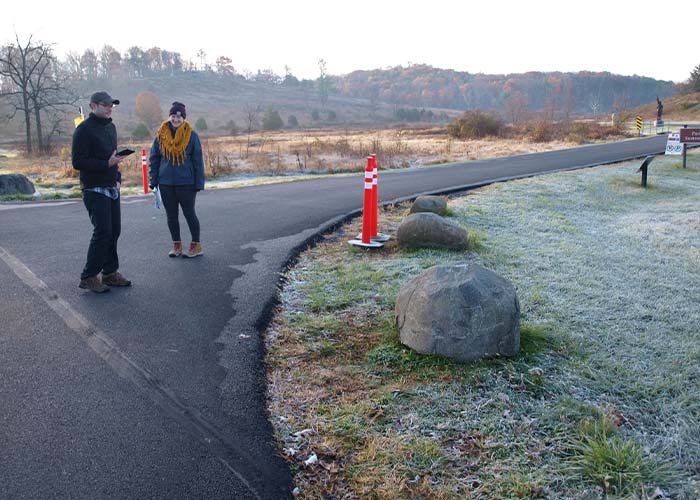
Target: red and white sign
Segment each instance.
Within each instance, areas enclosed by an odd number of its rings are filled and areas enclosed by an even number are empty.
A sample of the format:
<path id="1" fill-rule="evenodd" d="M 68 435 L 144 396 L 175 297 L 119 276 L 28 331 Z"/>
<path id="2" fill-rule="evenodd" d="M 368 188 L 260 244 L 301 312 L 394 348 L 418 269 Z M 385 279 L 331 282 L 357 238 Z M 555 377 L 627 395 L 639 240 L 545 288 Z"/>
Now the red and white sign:
<path id="1" fill-rule="evenodd" d="M 700 128 L 680 128 L 680 142 L 685 144 L 694 143 L 700 143 Z"/>
<path id="2" fill-rule="evenodd" d="M 669 133 L 666 146 L 665 154 L 670 155 L 678 155 L 682 154 L 683 150 L 683 145 L 680 141 L 680 133 Z"/>

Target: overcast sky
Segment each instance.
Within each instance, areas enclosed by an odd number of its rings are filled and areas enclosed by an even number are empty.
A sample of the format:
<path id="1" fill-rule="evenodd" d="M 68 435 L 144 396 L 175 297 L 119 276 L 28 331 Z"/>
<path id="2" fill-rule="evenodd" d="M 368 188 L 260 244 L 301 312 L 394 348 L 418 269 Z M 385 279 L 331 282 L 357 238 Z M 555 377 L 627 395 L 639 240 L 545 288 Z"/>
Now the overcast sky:
<path id="1" fill-rule="evenodd" d="M 0 17 L 0 43 L 13 42 L 15 30 L 23 42 L 31 35 L 38 40 L 54 43 L 57 54 L 62 57 L 69 51 L 81 53 L 88 47 L 97 51 L 106 43 L 123 52 L 130 46 L 153 47 L 180 52 L 183 58 L 199 62 L 195 54 L 203 48 L 211 65 L 219 55 L 228 55 L 237 71 L 269 69 L 282 76 L 287 65 L 298 78 L 315 78 L 319 75 L 318 60 L 325 59 L 329 74 L 340 75 L 356 70 L 423 63 L 436 67 L 476 73 L 519 73 L 529 71 L 606 71 L 623 75 L 637 75 L 678 82 L 687 80 L 693 68 L 700 64 L 699 33 L 700 1 L 661 2 L 621 0 L 551 1 L 547 0 L 431 1 L 383 0 L 299 0 L 295 1 L 255 0 L 234 2 L 207 0 L 192 1 L 168 0 L 161 2 L 126 0 L 111 2 L 85 1 L 5 0 Z"/>

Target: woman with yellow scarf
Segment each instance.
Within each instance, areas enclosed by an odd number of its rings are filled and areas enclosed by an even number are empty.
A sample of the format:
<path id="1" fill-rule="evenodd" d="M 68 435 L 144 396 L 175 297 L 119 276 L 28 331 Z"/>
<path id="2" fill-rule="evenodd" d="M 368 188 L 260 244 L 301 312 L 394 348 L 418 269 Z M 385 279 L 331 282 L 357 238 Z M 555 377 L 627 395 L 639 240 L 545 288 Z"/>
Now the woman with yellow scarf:
<path id="1" fill-rule="evenodd" d="M 149 184 L 151 189 L 158 188 L 166 211 L 168 227 L 173 241 L 173 246 L 168 255 L 172 257 L 197 257 L 203 255 L 200 237 L 200 225 L 195 210 L 196 193 L 204 188 L 204 167 L 201 143 L 198 135 L 186 119 L 186 108 L 183 103 L 174 102 L 169 112 L 169 119 L 160 126 L 150 152 L 149 165 Z M 184 253 L 180 235 L 179 214 L 179 207 L 181 207 L 191 234 L 191 242 L 188 253 Z"/>

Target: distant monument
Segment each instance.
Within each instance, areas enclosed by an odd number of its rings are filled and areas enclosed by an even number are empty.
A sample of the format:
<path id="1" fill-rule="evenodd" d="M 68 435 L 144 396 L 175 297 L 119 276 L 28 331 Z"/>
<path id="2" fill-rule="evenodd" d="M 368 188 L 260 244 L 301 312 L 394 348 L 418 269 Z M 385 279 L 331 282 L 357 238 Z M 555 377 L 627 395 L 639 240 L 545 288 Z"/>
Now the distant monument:
<path id="1" fill-rule="evenodd" d="M 659 98 L 658 95 L 656 99 L 657 101 L 657 116 L 655 124 L 656 126 L 660 126 L 663 125 L 662 115 L 663 111 L 663 106 L 662 102 Z"/>

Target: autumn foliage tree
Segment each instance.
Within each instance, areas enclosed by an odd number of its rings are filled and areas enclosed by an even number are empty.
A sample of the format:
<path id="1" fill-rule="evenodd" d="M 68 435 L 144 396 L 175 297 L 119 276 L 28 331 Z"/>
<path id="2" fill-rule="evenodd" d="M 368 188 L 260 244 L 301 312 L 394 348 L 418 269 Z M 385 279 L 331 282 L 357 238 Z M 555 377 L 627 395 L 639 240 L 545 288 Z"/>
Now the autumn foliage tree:
<path id="1" fill-rule="evenodd" d="M 221 56 L 216 59 L 215 65 L 216 70 L 219 74 L 226 75 L 235 75 L 235 69 L 230 58 L 226 56 Z"/>
<path id="2" fill-rule="evenodd" d="M 158 96 L 152 92 L 148 91 L 143 91 L 138 94 L 135 99 L 135 113 L 140 120 L 147 125 L 150 129 L 154 129 L 159 126 L 163 119 L 163 113 Z"/>

